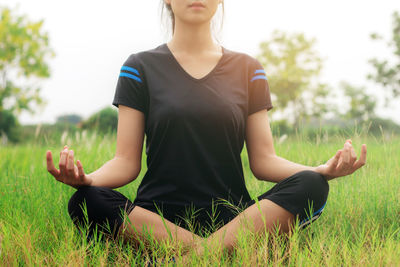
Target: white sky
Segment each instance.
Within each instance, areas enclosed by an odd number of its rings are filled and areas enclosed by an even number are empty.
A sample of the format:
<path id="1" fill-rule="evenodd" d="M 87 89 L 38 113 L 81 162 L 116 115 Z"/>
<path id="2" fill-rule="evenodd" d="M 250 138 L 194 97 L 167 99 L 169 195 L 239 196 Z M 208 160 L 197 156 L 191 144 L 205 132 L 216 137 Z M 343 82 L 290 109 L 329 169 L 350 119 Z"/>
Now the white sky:
<path id="1" fill-rule="evenodd" d="M 17 8 L 19 14 L 27 14 L 32 20 L 45 19 L 44 29 L 49 32 L 51 45 L 57 54 L 51 61 L 52 77 L 42 82 L 42 96 L 49 102 L 42 112 L 34 116 L 24 113 L 19 118 L 22 124 L 42 122 L 53 123 L 58 115 L 76 113 L 86 118 L 103 107 L 111 105 L 121 65 L 130 54 L 153 48 L 168 40 L 160 21 L 159 0 L 118 0 L 114 1 L 72 0 L 67 1 L 35 0 L 0 0 L 0 4 Z M 383 43 L 372 42 L 369 38 L 370 32 L 377 32 L 383 35 L 387 41 L 390 37 L 392 11 L 400 10 L 400 0 L 340 0 L 332 1 L 310 0 L 305 1 L 225 0 L 225 18 L 221 41 L 226 48 L 247 53 L 253 56 L 258 54 L 259 43 L 267 39 L 275 28 L 288 32 L 304 32 L 308 38 L 317 37 L 316 49 L 325 60 L 322 80 L 336 87 L 342 79 L 356 85 L 365 85 L 370 93 L 380 95 L 381 87 L 367 81 L 366 76 L 371 69 L 367 61 L 374 56 L 387 58 L 391 54 Z M 384 117 L 389 117 L 400 123 L 400 105 L 393 105 L 389 108 L 382 109 L 383 101 L 378 101 L 378 114 Z"/>

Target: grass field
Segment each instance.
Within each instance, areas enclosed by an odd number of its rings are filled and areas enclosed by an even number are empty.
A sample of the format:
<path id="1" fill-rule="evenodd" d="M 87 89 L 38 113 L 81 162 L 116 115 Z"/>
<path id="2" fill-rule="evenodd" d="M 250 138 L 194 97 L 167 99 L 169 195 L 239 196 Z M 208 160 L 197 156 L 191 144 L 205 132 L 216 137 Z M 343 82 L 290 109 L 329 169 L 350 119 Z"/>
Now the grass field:
<path id="1" fill-rule="evenodd" d="M 351 138 L 358 156 L 362 143 L 367 143 L 367 164 L 354 174 L 331 181 L 329 198 L 325 209 L 321 217 L 309 227 L 302 231 L 296 231 L 286 240 L 276 237 L 258 239 L 250 235 L 242 235 L 239 239 L 236 250 L 229 258 L 227 254 L 220 256 L 209 251 L 201 257 L 196 257 L 193 253 L 192 264 L 204 266 L 347 266 L 400 266 L 400 137 L 384 135 L 380 138 L 365 137 L 357 132 L 347 136 L 323 138 L 312 141 L 300 136 L 288 139 L 281 143 L 275 140 L 275 148 L 279 156 L 298 163 L 314 166 L 324 163 L 342 146 L 347 138 Z M 71 266 L 80 265 L 144 265 L 148 251 L 135 250 L 132 246 L 118 242 L 99 242 L 88 244 L 85 238 L 78 235 L 68 215 L 66 202 L 76 189 L 57 182 L 46 170 L 45 153 L 49 148 L 55 157 L 55 164 L 58 165 L 59 153 L 65 143 L 75 150 L 76 159 L 81 160 L 87 173 L 91 172 L 113 157 L 115 149 L 115 136 L 84 136 L 64 137 L 64 142 L 56 140 L 46 146 L 33 144 L 18 146 L 0 147 L 0 266 L 43 265 Z M 248 164 L 245 148 L 242 155 L 247 187 L 253 198 L 270 188 L 273 184 L 256 180 L 251 174 Z M 140 181 L 146 170 L 144 154 L 141 175 L 133 182 L 117 190 L 133 200 Z M 168 257 L 173 255 L 173 248 L 170 244 L 154 245 L 153 254 L 160 257 Z"/>

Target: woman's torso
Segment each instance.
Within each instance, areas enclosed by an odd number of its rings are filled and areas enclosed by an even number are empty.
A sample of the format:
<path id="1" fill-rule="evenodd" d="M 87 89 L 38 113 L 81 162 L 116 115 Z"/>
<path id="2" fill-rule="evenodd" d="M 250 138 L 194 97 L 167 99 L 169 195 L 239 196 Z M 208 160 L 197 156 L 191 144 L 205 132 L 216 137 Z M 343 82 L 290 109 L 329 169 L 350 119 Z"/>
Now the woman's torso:
<path id="1" fill-rule="evenodd" d="M 148 168 L 138 189 L 135 204 L 156 212 L 155 204 L 165 213 L 169 213 L 168 209 L 176 211 L 191 207 L 207 209 L 222 199 L 227 200 L 235 205 L 249 201 L 250 197 L 246 188 L 240 154 L 244 146 L 246 124 L 249 108 L 250 79 L 254 77 L 255 69 L 260 68 L 259 63 L 246 54 L 232 51 L 223 47 L 223 55 L 214 68 L 201 79 L 197 79 L 188 74 L 177 61 L 165 43 L 156 48 L 131 55 L 123 65 L 135 69 L 140 75 L 141 83 L 129 80 L 129 86 L 141 86 L 137 90 L 144 90 L 140 96 L 144 103 L 146 144 L 147 164 Z M 117 90 L 129 90 L 128 82 L 118 81 Z M 113 104 L 118 100 L 116 95 Z"/>

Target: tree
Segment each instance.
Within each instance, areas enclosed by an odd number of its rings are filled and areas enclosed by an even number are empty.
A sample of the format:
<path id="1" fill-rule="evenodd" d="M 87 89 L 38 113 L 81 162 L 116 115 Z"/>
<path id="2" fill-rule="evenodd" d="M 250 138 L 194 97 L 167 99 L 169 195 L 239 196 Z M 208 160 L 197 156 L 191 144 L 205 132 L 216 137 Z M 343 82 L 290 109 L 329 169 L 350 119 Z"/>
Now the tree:
<path id="1" fill-rule="evenodd" d="M 265 68 L 268 78 L 269 86 L 272 94 L 276 95 L 276 110 L 283 110 L 291 106 L 292 110 L 294 124 L 298 124 L 300 118 L 307 118 L 313 115 L 321 116 L 328 111 L 327 107 L 324 103 L 324 99 L 328 97 L 329 91 L 326 84 L 316 82 L 322 68 L 322 60 L 314 50 L 315 38 L 309 40 L 301 33 L 288 34 L 275 30 L 269 40 L 265 41 L 260 44 L 261 53 L 257 58 Z M 311 110 L 305 104 L 311 100 L 313 104 Z"/>
<path id="2" fill-rule="evenodd" d="M 85 129 L 95 130 L 100 132 L 103 133 L 114 132 L 117 130 L 118 120 L 118 111 L 117 111 L 111 107 L 106 107 L 97 112 L 89 117 L 87 120 L 82 123 L 82 128 Z"/>
<path id="3" fill-rule="evenodd" d="M 374 81 L 379 84 L 383 85 L 383 86 L 391 95 L 386 94 L 385 99 L 385 105 L 388 106 L 389 99 L 396 98 L 400 96 L 400 15 L 397 11 L 392 14 L 393 23 L 392 36 L 392 40 L 386 43 L 388 47 L 391 51 L 393 48 L 393 57 L 391 57 L 390 61 L 387 59 L 380 59 L 374 58 L 369 60 L 369 63 L 374 67 L 374 73 L 367 74 L 367 78 Z M 372 33 L 370 36 L 372 40 L 381 40 L 383 39 L 380 35 L 376 33 Z"/>
<path id="4" fill-rule="evenodd" d="M 334 98 L 332 96 L 333 88 L 323 83 L 320 83 L 315 86 L 308 89 L 311 96 L 311 105 L 307 114 L 307 119 L 311 118 L 315 118 L 321 121 L 325 117 L 323 116 L 331 112 L 337 115 L 337 105 L 327 100 Z"/>
<path id="5" fill-rule="evenodd" d="M 20 126 L 16 118 L 11 112 L 7 110 L 3 110 L 3 112 L 0 112 L 0 136 L 4 139 L 8 141 L 8 140 L 12 142 L 16 142 L 20 141 L 19 135 L 20 133 Z"/>
<path id="6" fill-rule="evenodd" d="M 39 79 L 50 77 L 49 67 L 46 61 L 55 54 L 49 46 L 49 41 L 48 34 L 42 31 L 43 20 L 36 22 L 29 21 L 25 15 L 16 16 L 9 8 L 1 7 L 0 12 L 1 17 L 0 20 L 0 116 L 4 116 L 5 112 L 10 112 L 16 115 L 25 110 L 31 113 L 36 112 L 31 104 L 36 104 L 40 107 L 46 103 L 39 95 L 41 89 L 37 84 Z"/>
<path id="7" fill-rule="evenodd" d="M 82 117 L 80 115 L 74 114 L 69 114 L 65 115 L 61 115 L 56 118 L 56 123 L 62 123 L 77 124 L 82 121 Z"/>
<path id="8" fill-rule="evenodd" d="M 354 119 L 358 121 L 363 122 L 368 120 L 373 117 L 375 117 L 376 99 L 366 93 L 365 87 L 357 87 L 350 84 L 346 82 L 341 82 L 341 87 L 347 99 L 349 108 L 346 113 L 341 115 L 346 119 Z"/>

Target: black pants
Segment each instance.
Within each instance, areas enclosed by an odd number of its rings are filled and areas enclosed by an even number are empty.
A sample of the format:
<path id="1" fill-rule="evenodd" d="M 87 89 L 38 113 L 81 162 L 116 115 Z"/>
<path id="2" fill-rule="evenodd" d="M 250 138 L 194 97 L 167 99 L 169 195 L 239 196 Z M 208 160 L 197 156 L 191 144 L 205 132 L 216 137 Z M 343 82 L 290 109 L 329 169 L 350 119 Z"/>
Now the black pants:
<path id="1" fill-rule="evenodd" d="M 97 230 L 115 238 L 122 223 L 124 213 L 129 214 L 133 209 L 135 205 L 121 193 L 106 187 L 88 186 L 84 186 L 79 188 L 72 196 L 68 204 L 68 210 L 71 218 L 77 227 L 85 224 L 89 224 L 89 234 L 88 238 L 91 238 L 97 225 Z M 306 170 L 294 174 L 278 183 L 272 188 L 263 194 L 257 197 L 257 200 L 268 199 L 290 212 L 299 219 L 301 229 L 305 227 L 320 216 L 325 206 L 329 191 L 329 187 L 328 183 L 322 175 L 313 171 Z M 162 212 L 164 217 L 180 226 L 185 228 L 198 234 L 202 234 L 205 230 L 211 233 L 237 216 L 239 211 L 225 206 L 219 207 L 216 212 L 210 209 L 203 209 L 199 211 L 194 219 L 190 223 L 183 219 L 184 215 L 182 210 L 175 210 L 174 207 L 163 207 Z M 256 200 L 252 200 L 241 205 L 240 211 L 254 204 Z M 156 213 L 157 209 L 149 209 Z M 86 212 L 81 208 L 86 207 Z M 209 216 L 214 213 L 215 216 Z M 198 226 L 193 228 L 193 225 Z"/>

